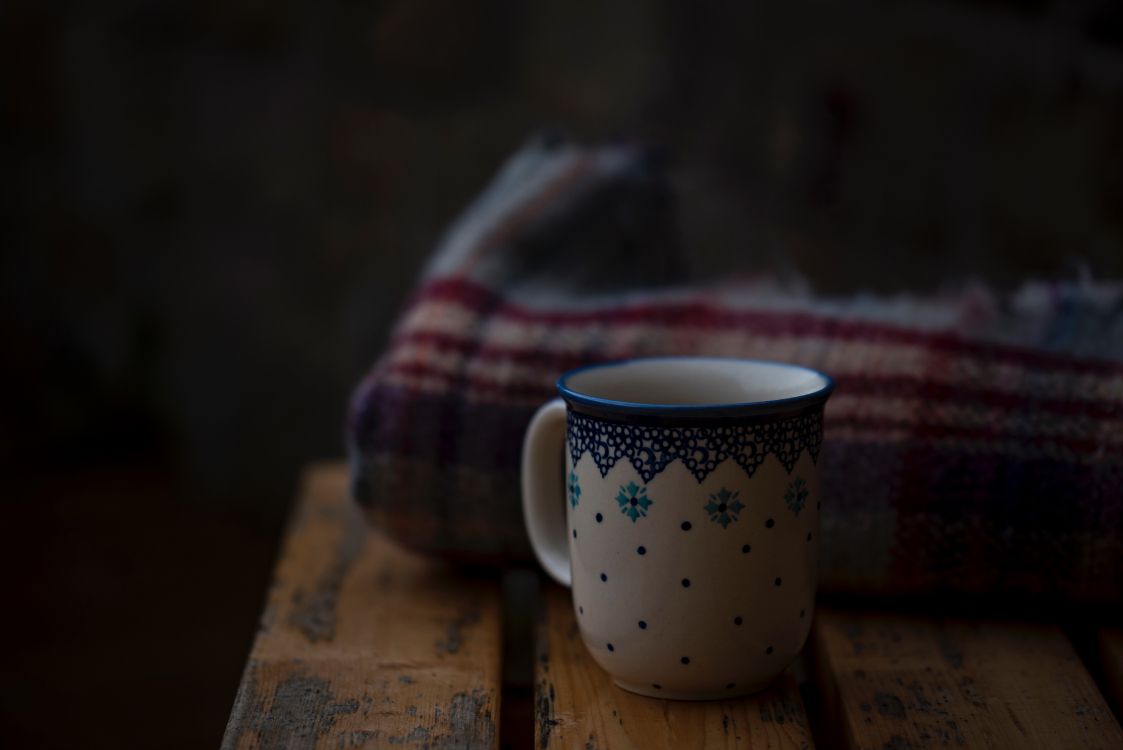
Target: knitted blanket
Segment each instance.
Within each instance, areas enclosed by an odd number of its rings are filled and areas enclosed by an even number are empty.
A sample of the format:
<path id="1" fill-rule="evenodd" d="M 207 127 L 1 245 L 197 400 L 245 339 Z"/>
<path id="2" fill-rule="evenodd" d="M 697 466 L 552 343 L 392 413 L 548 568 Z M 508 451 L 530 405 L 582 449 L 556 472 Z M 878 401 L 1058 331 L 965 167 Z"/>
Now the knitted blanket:
<path id="1" fill-rule="evenodd" d="M 522 434 L 535 407 L 554 396 L 554 380 L 568 368 L 601 360 L 660 354 L 750 356 L 798 363 L 829 372 L 838 384 L 825 415 L 820 588 L 870 594 L 989 593 L 1111 603 L 1123 594 L 1123 287 L 1089 282 L 1031 283 L 1012 294 L 999 295 L 980 286 L 932 296 L 819 298 L 800 286 L 762 278 L 682 285 L 671 198 L 657 159 L 633 146 L 587 149 L 543 138 L 520 150 L 450 229 L 401 316 L 388 350 L 355 390 L 348 427 L 354 494 L 372 521 L 412 548 L 459 560 L 490 563 L 530 559 L 519 503 L 519 462 Z"/>

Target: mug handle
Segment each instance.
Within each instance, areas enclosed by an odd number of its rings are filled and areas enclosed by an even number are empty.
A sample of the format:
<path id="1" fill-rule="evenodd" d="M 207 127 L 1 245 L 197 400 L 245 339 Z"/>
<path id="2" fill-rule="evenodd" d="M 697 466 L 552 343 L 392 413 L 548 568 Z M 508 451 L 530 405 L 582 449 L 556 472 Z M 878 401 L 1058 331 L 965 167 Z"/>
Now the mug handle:
<path id="1" fill-rule="evenodd" d="M 533 550 L 541 565 L 554 580 L 566 587 L 571 586 L 571 572 L 569 550 L 566 537 L 564 461 L 564 448 L 566 436 L 566 407 L 563 400 L 556 399 L 541 406 L 529 423 L 523 445 L 521 482 L 524 519 Z"/>

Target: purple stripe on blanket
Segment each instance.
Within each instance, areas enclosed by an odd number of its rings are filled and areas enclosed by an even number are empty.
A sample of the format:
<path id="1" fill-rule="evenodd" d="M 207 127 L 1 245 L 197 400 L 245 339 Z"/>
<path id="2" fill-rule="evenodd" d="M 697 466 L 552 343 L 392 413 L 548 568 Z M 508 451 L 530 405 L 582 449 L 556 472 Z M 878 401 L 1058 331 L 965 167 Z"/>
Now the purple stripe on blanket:
<path id="1" fill-rule="evenodd" d="M 1085 467 L 1077 473 L 1051 459 L 1025 461 L 958 450 L 921 451 L 901 444 L 861 444 L 828 440 L 824 453 L 824 476 L 834 478 L 825 490 L 820 571 L 826 588 L 904 593 L 947 590 L 1033 594 L 1064 589 L 1086 601 L 1110 601 L 1118 587 L 1118 574 L 1123 568 L 1123 549 L 1117 544 L 1088 545 L 1091 538 L 1120 539 L 1122 510 L 1103 498 L 1123 480 L 1123 468 L 1116 464 Z M 359 470 L 358 499 L 369 506 L 374 494 L 386 528 L 404 542 L 423 551 L 456 559 L 492 562 L 511 557 L 530 559 L 519 512 L 517 477 L 509 468 L 470 466 L 408 458 L 384 448 L 368 454 Z M 889 515 L 884 510 L 889 497 L 908 498 Z"/>
<path id="2" fill-rule="evenodd" d="M 359 452 L 385 452 L 408 457 L 433 461 L 442 465 L 459 464 L 482 470 L 517 471 L 520 459 L 522 437 L 536 407 L 466 402 L 457 394 L 430 394 L 389 386 L 378 386 L 364 391 L 353 409 L 354 419 L 351 429 Z"/>

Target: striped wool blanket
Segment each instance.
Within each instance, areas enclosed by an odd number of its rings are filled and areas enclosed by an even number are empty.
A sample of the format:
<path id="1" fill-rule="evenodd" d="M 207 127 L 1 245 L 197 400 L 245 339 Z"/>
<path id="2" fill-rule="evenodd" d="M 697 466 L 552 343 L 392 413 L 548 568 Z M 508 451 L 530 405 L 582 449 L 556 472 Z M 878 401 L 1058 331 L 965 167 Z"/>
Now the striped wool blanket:
<path id="1" fill-rule="evenodd" d="M 571 367 L 602 360 L 660 354 L 696 354 L 759 357 L 808 365 L 834 375 L 838 388 L 825 413 L 821 566 L 822 589 L 867 594 L 991 594 L 1105 603 L 1120 599 L 1123 562 L 1123 287 L 1093 282 L 1031 283 L 1007 295 L 976 286 L 931 296 L 817 298 L 801 285 L 754 277 L 704 284 L 682 284 L 669 193 L 657 161 L 641 149 L 621 145 L 589 149 L 543 139 L 517 153 L 449 231 L 402 315 L 388 349 L 354 392 L 348 427 L 354 493 L 372 521 L 412 548 L 459 560 L 488 563 L 529 560 L 519 501 L 519 460 L 522 435 L 534 408 L 553 396 L 556 376 Z"/>

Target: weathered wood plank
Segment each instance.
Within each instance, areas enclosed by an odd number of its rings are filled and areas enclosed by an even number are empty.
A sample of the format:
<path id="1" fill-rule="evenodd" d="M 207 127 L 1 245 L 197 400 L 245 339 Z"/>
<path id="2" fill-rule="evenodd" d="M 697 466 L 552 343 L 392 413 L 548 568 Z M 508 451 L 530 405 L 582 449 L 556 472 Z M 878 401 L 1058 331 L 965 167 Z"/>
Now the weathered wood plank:
<path id="1" fill-rule="evenodd" d="M 934 748 L 957 747 L 1018 748 L 1123 748 L 1123 732 L 1060 628 L 1042 625 L 934 620 L 929 618 L 820 611 L 813 626 L 814 661 L 830 719 L 841 724 L 848 747 L 856 748 Z"/>
<path id="2" fill-rule="evenodd" d="M 545 593 L 545 619 L 538 629 L 535 698 L 535 739 L 537 748 L 593 748 L 605 750 L 677 748 L 812 748 L 803 702 L 790 669 L 773 688 L 752 697 L 726 701 L 696 702 L 665 701 L 633 695 L 615 686 L 607 674 L 589 657 L 577 629 L 568 592 L 552 585 Z"/>
<path id="3" fill-rule="evenodd" d="M 498 583 L 460 577 L 448 569 L 405 552 L 365 527 L 360 513 L 347 496 L 346 470 L 340 463 L 313 467 L 308 471 L 285 538 L 262 620 L 226 730 L 223 748 L 447 748 L 494 748 L 498 746 L 500 672 L 501 600 Z"/>
<path id="4" fill-rule="evenodd" d="M 1118 716 L 1123 717 L 1123 629 L 1117 628 L 1106 628 L 1099 631 L 1099 651 L 1104 677 Z"/>

